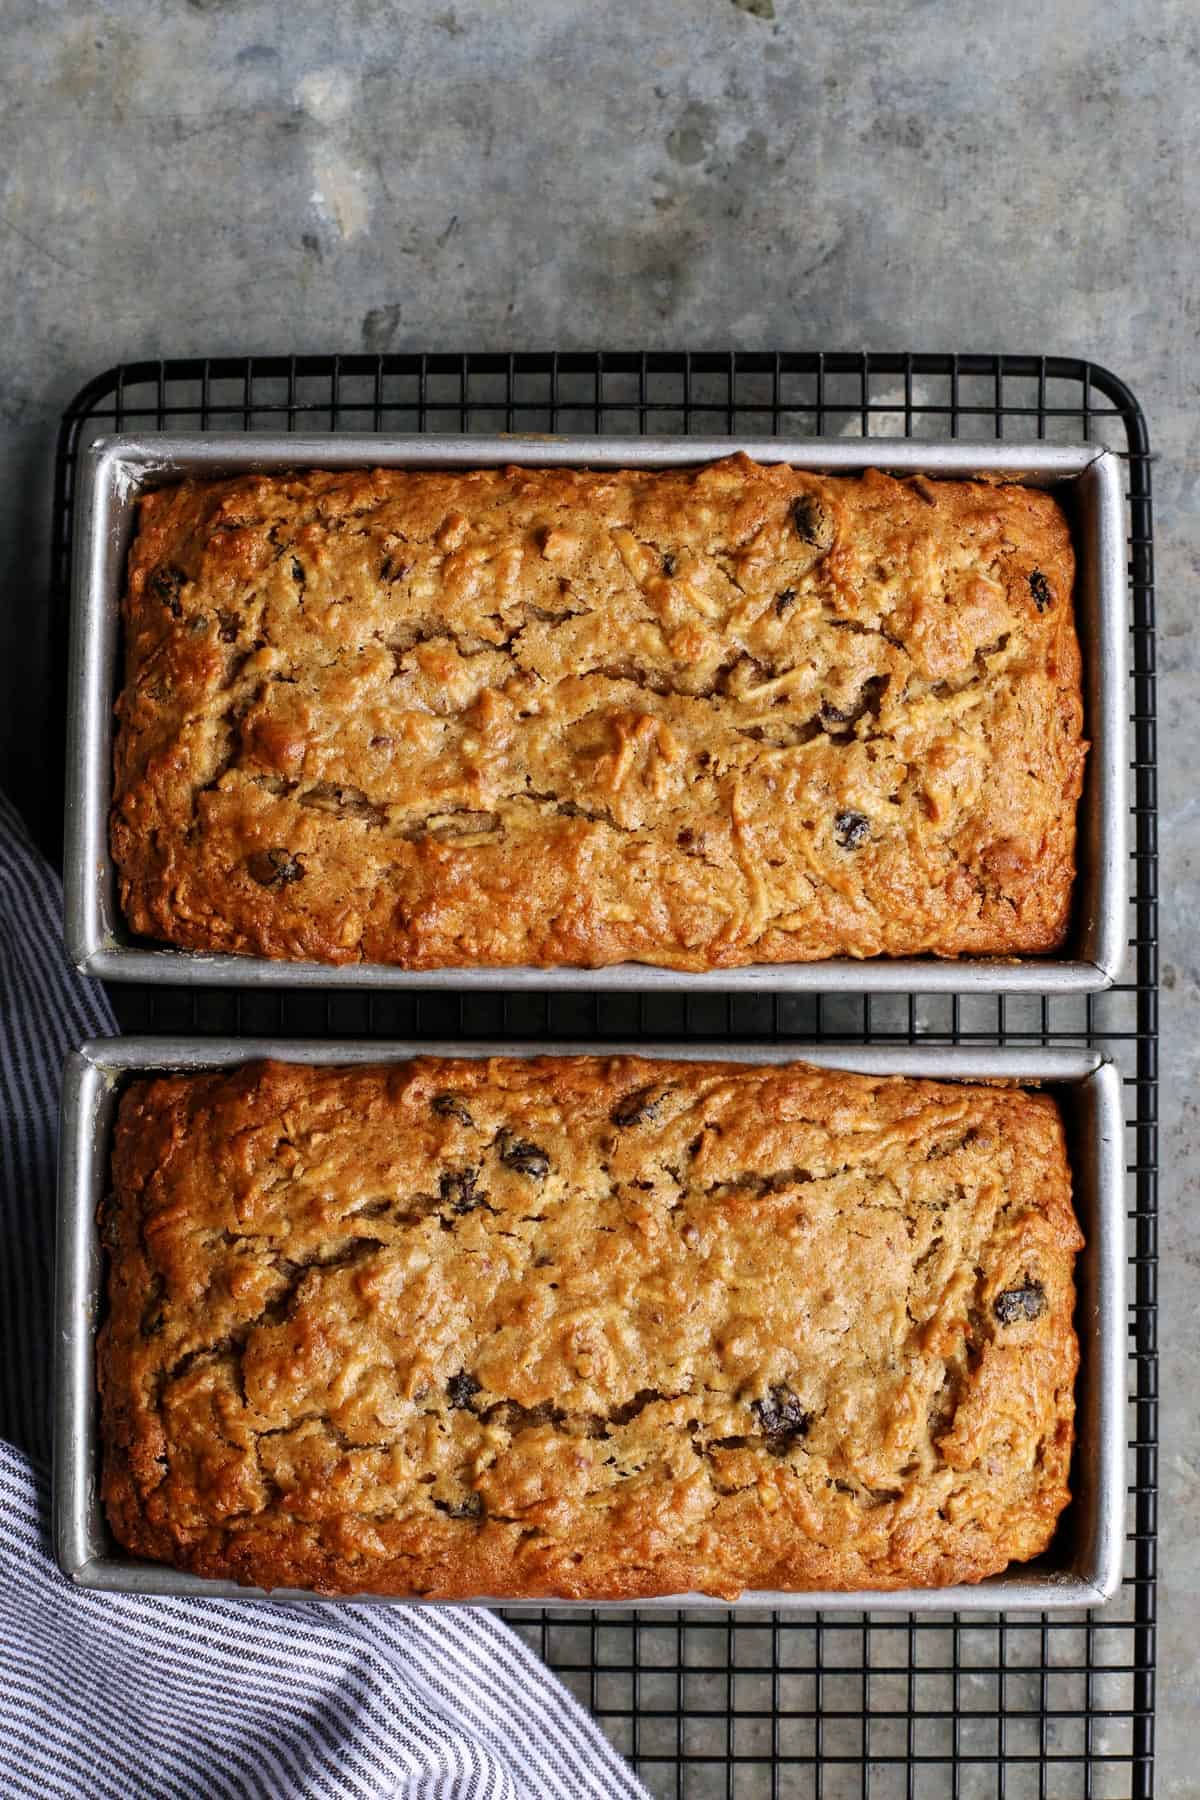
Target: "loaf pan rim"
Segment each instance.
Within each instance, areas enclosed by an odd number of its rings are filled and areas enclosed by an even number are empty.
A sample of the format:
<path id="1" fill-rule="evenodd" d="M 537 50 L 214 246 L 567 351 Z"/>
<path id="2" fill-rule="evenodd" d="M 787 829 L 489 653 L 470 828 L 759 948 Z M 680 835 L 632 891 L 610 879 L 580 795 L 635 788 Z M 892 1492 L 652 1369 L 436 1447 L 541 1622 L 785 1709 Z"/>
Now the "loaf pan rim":
<path id="1" fill-rule="evenodd" d="M 1070 1567 L 1022 1565 L 977 1585 L 886 1591 L 746 1593 L 733 1603 L 704 1595 L 668 1596 L 639 1601 L 497 1600 L 486 1596 L 453 1604 L 553 1608 L 579 1614 L 595 1611 L 807 1609 L 831 1612 L 1003 1612 L 1096 1607 L 1111 1598 L 1121 1586 L 1125 1498 L 1125 1156 L 1120 1074 L 1115 1064 L 1095 1050 L 945 1046 L 730 1045 L 701 1039 L 679 1044 L 481 1043 L 130 1036 L 89 1041 L 66 1058 L 61 1110 L 55 1310 L 53 1529 L 58 1567 L 78 1586 L 115 1592 L 297 1601 L 367 1600 L 374 1604 L 441 1604 L 411 1597 L 316 1595 L 304 1590 L 263 1591 L 139 1561 L 107 1544 L 97 1493 L 98 1433 L 94 1354 L 102 1268 L 96 1213 L 107 1179 L 112 1118 L 121 1081 L 151 1071 L 229 1067 L 265 1057 L 325 1065 L 401 1061 L 420 1056 L 635 1055 L 653 1060 L 789 1063 L 936 1079 L 1039 1081 L 1079 1090 L 1073 1186 L 1088 1243 L 1078 1262 L 1081 1381 L 1073 1510 L 1078 1509 L 1075 1558 Z"/>
<path id="2" fill-rule="evenodd" d="M 64 907 L 67 950 L 76 969 L 103 980 L 195 986 L 639 992 L 983 992 L 1067 994 L 1104 991 L 1121 973 L 1128 932 L 1128 603 L 1121 464 L 1115 453 L 1092 444 L 952 440 L 713 437 L 542 437 L 450 435 L 147 433 L 98 437 L 81 452 L 73 550 L 64 839 Z M 1005 958 L 840 958 L 693 972 L 631 962 L 600 968 L 477 965 L 417 971 L 376 963 L 336 965 L 177 949 L 131 938 L 120 916 L 107 830 L 112 791 L 113 700 L 117 691 L 118 615 L 133 511 L 140 487 L 153 478 L 304 467 L 478 467 L 518 462 L 531 466 L 675 467 L 707 462 L 741 449 L 757 459 L 834 472 L 871 467 L 957 478 L 991 474 L 1077 487 L 1080 508 L 1076 602 L 1091 743 L 1078 819 L 1076 892 L 1069 953 Z"/>

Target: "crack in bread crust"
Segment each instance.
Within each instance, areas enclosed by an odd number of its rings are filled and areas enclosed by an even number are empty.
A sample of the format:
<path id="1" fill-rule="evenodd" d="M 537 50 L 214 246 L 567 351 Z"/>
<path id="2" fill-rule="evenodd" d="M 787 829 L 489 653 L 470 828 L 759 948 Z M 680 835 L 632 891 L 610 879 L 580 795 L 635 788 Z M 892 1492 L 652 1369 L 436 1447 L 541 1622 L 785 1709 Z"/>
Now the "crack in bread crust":
<path id="1" fill-rule="evenodd" d="M 338 1592 L 621 1598 L 693 1590 L 877 1588 L 973 1581 L 1045 1549 L 1067 1500 L 1077 1362 L 1072 1261 L 1079 1246 L 1061 1123 L 1052 1099 L 1022 1091 L 774 1068 L 587 1058 L 416 1062 L 348 1071 L 263 1063 L 230 1073 L 137 1082 L 121 1098 L 106 1226 L 110 1304 L 99 1347 L 106 1510 L 128 1550 L 209 1575 Z"/>
<path id="2" fill-rule="evenodd" d="M 850 955 L 1040 953 L 1062 945 L 1070 917 L 1077 805 L 1085 760 L 1070 530 L 1054 497 L 1022 486 L 815 475 L 735 457 L 696 471 L 321 472 L 180 485 L 147 494 L 130 558 L 111 832 L 125 915 L 135 931 L 189 948 L 423 969 L 472 963 L 600 966 L 631 959 L 696 970 Z M 819 509 L 821 531 L 802 536 L 799 504 Z M 834 827 L 848 813 L 866 822 L 851 844 Z"/>

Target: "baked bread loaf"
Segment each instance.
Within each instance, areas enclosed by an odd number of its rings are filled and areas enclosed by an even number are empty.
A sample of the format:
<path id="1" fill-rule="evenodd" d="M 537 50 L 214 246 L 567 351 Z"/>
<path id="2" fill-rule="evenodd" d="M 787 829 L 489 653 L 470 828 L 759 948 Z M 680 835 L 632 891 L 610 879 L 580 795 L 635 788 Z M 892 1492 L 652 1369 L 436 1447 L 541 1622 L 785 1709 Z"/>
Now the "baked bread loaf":
<path id="1" fill-rule="evenodd" d="M 228 1073 L 137 1081 L 121 1099 L 105 1239 L 110 1255 L 109 1312 L 100 1340 L 104 1504 L 125 1549 L 208 1576 L 337 1593 L 617 1599 L 697 1591 L 875 1589 L 974 1581 L 1045 1549 L 1068 1497 L 1077 1349 L 1072 1320 L 1076 1228 L 1060 1118 L 1052 1098 L 1024 1091 L 776 1068 L 581 1057 L 557 1060 L 419 1061 L 350 1070 L 263 1064 Z"/>
<path id="2" fill-rule="evenodd" d="M 1069 528 L 1053 496 L 1016 485 L 818 476 L 737 456 L 697 470 L 305 473 L 186 484 L 147 494 L 129 564 L 112 838 L 125 916 L 135 932 L 202 951 L 401 966 L 662 964 L 693 971 L 844 956 L 1049 952 L 1064 942 L 1072 896 L 1076 808 L 1085 757 Z"/>

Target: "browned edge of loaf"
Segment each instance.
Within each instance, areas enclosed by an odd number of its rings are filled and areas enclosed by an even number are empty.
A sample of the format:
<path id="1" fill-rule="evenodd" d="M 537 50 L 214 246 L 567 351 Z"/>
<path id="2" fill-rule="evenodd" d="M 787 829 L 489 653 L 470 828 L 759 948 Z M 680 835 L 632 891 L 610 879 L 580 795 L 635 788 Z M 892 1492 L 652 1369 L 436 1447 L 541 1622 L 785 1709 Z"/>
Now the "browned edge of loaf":
<path id="1" fill-rule="evenodd" d="M 1018 485 L 817 475 L 737 457 L 693 471 L 528 470 L 323 472 L 184 483 L 143 497 L 124 603 L 126 671 L 118 712 L 111 839 L 125 918 L 134 932 L 194 950 L 426 970 L 446 966 L 605 966 L 628 960 L 698 971 L 846 956 L 1047 954 L 1067 941 L 1085 753 L 1070 528 L 1053 495 Z"/>
<path id="2" fill-rule="evenodd" d="M 837 1074 L 810 1069 L 586 1057 L 412 1062 L 341 1070 L 278 1064 L 133 1082 L 120 1101 L 103 1237 L 108 1253 L 108 1315 L 99 1336 L 104 1508 L 125 1550 L 200 1574 L 264 1586 L 419 1596 L 628 1600 L 666 1593 L 883 1589 L 974 1582 L 1047 1548 L 1068 1498 L 1078 1347 L 1072 1321 L 1078 1232 L 1060 1114 L 1052 1097 L 1019 1089 Z"/>

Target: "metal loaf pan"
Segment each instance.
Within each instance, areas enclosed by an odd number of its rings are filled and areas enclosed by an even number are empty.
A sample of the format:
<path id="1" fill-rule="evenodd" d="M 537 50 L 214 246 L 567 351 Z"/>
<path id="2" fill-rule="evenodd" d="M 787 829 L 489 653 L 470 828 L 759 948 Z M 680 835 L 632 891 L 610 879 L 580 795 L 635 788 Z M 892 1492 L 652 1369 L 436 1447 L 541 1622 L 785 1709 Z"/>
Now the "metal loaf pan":
<path id="1" fill-rule="evenodd" d="M 1066 1111 L 1077 1211 L 1088 1243 L 1078 1262 L 1077 1326 L 1081 1345 L 1073 1499 L 1047 1555 L 978 1584 L 887 1593 L 747 1592 L 735 1606 L 938 1612 L 1091 1607 L 1107 1601 L 1120 1586 L 1124 1536 L 1125 1288 L 1124 1129 L 1117 1067 L 1088 1050 L 756 1047 L 693 1042 L 655 1048 L 654 1057 L 778 1064 L 797 1061 L 863 1073 L 1053 1083 Z M 76 1585 L 110 1591 L 262 1598 L 263 1592 L 133 1559 L 113 1544 L 100 1505 L 95 1340 L 101 1310 L 103 1267 L 95 1214 L 108 1180 L 112 1121 L 122 1082 L 131 1075 L 170 1069 L 199 1071 L 265 1057 L 312 1064 L 400 1061 L 422 1054 L 474 1057 L 595 1052 L 596 1046 L 555 1044 L 530 1049 L 508 1044 L 374 1044 L 340 1041 L 154 1039 L 133 1037 L 90 1042 L 67 1059 L 62 1103 L 56 1306 L 54 1528 L 58 1564 Z M 727 1610 L 729 1603 L 689 1593 L 636 1603 L 639 1609 L 678 1607 Z M 648 1054 L 644 1045 L 604 1045 L 602 1054 Z M 295 1590 L 275 1590 L 274 1600 L 314 1599 Z M 566 1611 L 589 1612 L 593 1602 L 559 1602 Z"/>
<path id="2" fill-rule="evenodd" d="M 194 985 L 503 989 L 1073 993 L 1102 990 L 1117 978 L 1126 942 L 1127 608 L 1123 485 L 1118 458 L 1088 445 L 720 438 L 535 438 L 362 435 L 120 436 L 94 442 L 80 457 L 69 684 L 65 865 L 66 938 L 71 957 L 81 970 L 104 979 Z M 692 973 L 631 963 L 605 968 L 470 967 L 414 972 L 377 964 L 329 965 L 176 950 L 131 937 L 120 914 L 107 836 L 112 787 L 113 702 L 119 686 L 119 608 L 139 492 L 175 479 L 300 468 L 529 466 L 660 467 L 701 464 L 740 449 L 756 460 L 818 471 L 884 470 L 944 477 L 995 475 L 1057 489 L 1071 505 L 1078 558 L 1076 608 L 1085 668 L 1086 729 L 1092 744 L 1079 820 L 1077 893 L 1071 938 L 1065 955 L 1003 959 L 836 959 Z"/>

